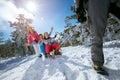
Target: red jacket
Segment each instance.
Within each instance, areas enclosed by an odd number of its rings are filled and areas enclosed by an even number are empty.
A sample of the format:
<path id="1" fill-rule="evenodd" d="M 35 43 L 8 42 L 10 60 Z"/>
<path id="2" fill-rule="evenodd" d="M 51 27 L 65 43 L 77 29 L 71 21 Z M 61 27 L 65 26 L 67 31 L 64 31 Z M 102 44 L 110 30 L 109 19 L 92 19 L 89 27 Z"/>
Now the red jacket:
<path id="1" fill-rule="evenodd" d="M 39 34 L 38 36 L 37 32 L 32 33 L 28 34 L 28 41 L 31 45 L 32 43 L 37 41 L 37 43 L 40 39 Z M 34 41 L 34 39 L 35 39 L 35 40 Z"/>

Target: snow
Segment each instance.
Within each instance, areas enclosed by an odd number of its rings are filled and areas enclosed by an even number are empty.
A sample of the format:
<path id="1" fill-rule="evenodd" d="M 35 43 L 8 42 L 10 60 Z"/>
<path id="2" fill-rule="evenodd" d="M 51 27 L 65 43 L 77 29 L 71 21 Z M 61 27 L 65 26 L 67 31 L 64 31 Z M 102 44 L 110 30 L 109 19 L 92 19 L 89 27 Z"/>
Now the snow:
<path id="1" fill-rule="evenodd" d="M 19 57 L 17 60 L 17 58 L 13 61 L 9 63 L 5 62 L 0 63 L 0 80 L 120 80 L 120 46 L 116 46 L 117 42 L 119 45 L 120 41 L 110 41 L 112 42 L 108 42 L 104 43 L 104 47 L 105 63 L 104 65 L 109 74 L 109 76 L 103 76 L 96 73 L 92 67 L 92 64 L 90 51 L 90 47 L 80 46 L 71 46 L 62 48 L 63 55 L 61 56 L 56 56 L 55 60 L 50 58 L 43 61 L 42 58 L 35 57 L 34 55 L 32 56 L 25 57 L 20 59 Z"/>

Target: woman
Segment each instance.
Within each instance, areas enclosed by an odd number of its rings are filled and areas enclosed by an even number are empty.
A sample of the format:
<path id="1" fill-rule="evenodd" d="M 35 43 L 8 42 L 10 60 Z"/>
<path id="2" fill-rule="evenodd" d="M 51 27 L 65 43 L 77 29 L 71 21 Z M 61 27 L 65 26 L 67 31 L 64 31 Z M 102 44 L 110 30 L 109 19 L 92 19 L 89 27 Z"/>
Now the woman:
<path id="1" fill-rule="evenodd" d="M 52 55 L 52 58 L 56 57 L 55 56 L 55 51 L 59 51 L 60 53 L 60 47 L 58 43 L 58 42 L 55 41 L 53 37 L 52 39 L 46 31 L 44 34 L 44 40 L 46 53 L 48 55 Z"/>
<path id="2" fill-rule="evenodd" d="M 41 57 L 42 56 L 41 53 L 39 46 L 39 42 L 40 38 L 37 32 L 30 26 L 27 27 L 28 34 L 27 39 L 28 39 L 28 43 L 26 43 L 26 46 L 28 46 L 32 45 L 35 51 L 36 55 L 36 56 Z"/>

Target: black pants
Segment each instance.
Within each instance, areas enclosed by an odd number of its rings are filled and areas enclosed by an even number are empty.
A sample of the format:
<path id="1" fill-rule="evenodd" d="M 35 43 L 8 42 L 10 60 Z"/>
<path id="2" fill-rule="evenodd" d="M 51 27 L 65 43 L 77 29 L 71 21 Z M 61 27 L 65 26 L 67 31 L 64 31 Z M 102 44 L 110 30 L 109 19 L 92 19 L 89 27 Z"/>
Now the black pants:
<path id="1" fill-rule="evenodd" d="M 91 44 L 91 53 L 93 64 L 95 64 L 99 66 L 103 66 L 104 62 L 103 47 L 103 38 L 105 31 L 106 26 L 107 24 L 107 20 L 108 14 L 111 10 L 112 13 L 115 13 L 115 16 L 117 13 L 117 16 L 120 16 L 120 13 L 119 13 L 115 11 L 116 7 L 113 8 L 115 9 L 109 9 L 111 8 L 111 4 L 110 0 L 89 0 L 88 5 L 88 16 L 90 25 L 91 33 L 91 37 L 92 35 L 91 39 L 92 43 Z M 113 0 L 114 5 L 115 5 L 119 6 L 120 0 Z M 116 1 L 118 2 L 115 2 Z"/>

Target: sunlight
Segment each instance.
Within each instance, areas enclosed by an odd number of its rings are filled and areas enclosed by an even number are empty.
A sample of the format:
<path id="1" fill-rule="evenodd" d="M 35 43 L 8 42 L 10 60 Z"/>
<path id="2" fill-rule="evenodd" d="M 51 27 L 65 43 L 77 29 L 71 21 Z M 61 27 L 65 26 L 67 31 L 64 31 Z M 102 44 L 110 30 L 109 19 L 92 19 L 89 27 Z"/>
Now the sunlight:
<path id="1" fill-rule="evenodd" d="M 31 1 L 27 3 L 26 7 L 29 11 L 33 12 L 36 11 L 36 4 L 33 2 Z"/>
<path id="2" fill-rule="evenodd" d="M 28 12 L 23 8 L 19 8 L 17 14 L 25 14 L 23 15 L 27 18 L 29 18 L 33 19 L 34 18 L 33 14 Z"/>

